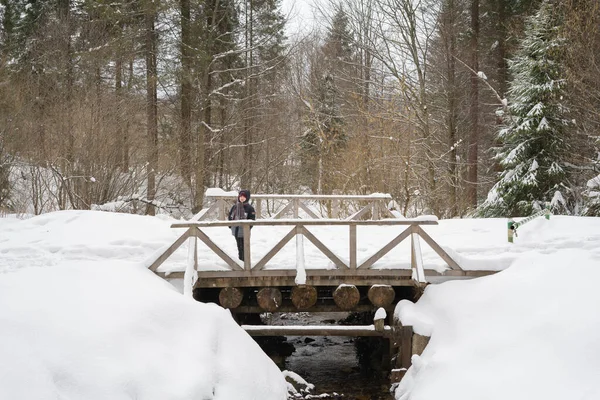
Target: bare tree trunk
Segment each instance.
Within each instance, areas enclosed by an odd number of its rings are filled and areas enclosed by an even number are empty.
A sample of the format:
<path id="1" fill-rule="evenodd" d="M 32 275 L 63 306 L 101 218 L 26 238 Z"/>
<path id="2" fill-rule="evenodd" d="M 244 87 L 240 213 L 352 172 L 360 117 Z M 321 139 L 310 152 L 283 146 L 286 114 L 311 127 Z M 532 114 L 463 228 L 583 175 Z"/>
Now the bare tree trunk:
<path id="1" fill-rule="evenodd" d="M 156 9 L 153 0 L 148 0 L 146 5 L 145 20 L 146 31 L 145 34 L 146 82 L 146 105 L 147 127 L 147 142 L 148 148 L 147 159 L 148 163 L 147 197 L 150 203 L 147 206 L 146 214 L 151 215 L 155 215 L 155 207 L 151 202 L 155 199 L 156 193 L 156 174 L 158 167 L 158 138 L 157 115 L 157 76 L 156 53 L 156 34 L 155 29 Z"/>
<path id="2" fill-rule="evenodd" d="M 71 35 L 71 15 L 70 11 L 71 5 L 71 0 L 59 0 L 57 1 L 59 19 L 61 23 L 62 35 L 63 57 L 65 72 L 65 108 L 65 115 L 62 116 L 65 126 L 64 134 L 66 135 L 67 142 L 66 146 L 65 157 L 69 165 L 68 167 L 73 165 L 75 158 L 75 138 L 73 130 L 73 118 L 72 113 L 74 72 L 72 56 Z"/>
<path id="3" fill-rule="evenodd" d="M 456 73 L 456 34 L 454 27 L 456 23 L 456 13 L 454 0 L 449 0 L 447 4 L 447 9 L 444 16 L 443 24 L 443 28 L 445 38 L 446 56 L 447 64 L 446 68 L 447 84 L 447 124 L 448 143 L 450 150 L 448 154 L 448 172 L 450 183 L 449 187 L 450 201 L 450 217 L 458 216 L 458 204 L 457 191 L 459 182 L 457 174 L 457 102 Z"/>
<path id="4" fill-rule="evenodd" d="M 474 208 L 477 204 L 478 165 L 479 125 L 479 97 L 478 92 L 479 78 L 476 74 L 472 74 L 470 80 L 470 105 L 469 109 L 470 131 L 468 153 L 467 194 L 467 199 L 468 205 Z M 474 71 L 479 72 L 478 46 L 479 34 L 479 0 L 471 0 L 471 67 Z"/>
<path id="5" fill-rule="evenodd" d="M 192 59 L 191 55 L 192 51 L 192 40 L 190 22 L 190 0 L 180 0 L 181 18 L 181 59 L 182 73 L 181 80 L 181 122 L 180 145 L 180 167 L 183 178 L 188 184 L 191 182 L 191 169 L 192 165 L 191 158 L 191 143 L 192 139 L 191 128 L 192 96 Z"/>
<path id="6" fill-rule="evenodd" d="M 129 159 L 128 155 L 129 151 L 128 144 L 127 131 L 125 111 L 124 112 L 125 102 L 123 88 L 123 56 L 121 46 L 117 47 L 117 54 L 115 64 L 115 90 L 117 107 L 116 108 L 116 116 L 117 142 L 119 147 L 118 164 L 123 173 L 129 170 Z"/>
<path id="7" fill-rule="evenodd" d="M 254 40 L 253 23 L 253 4 L 252 0 L 247 0 L 245 3 L 247 8 L 246 13 L 245 45 L 247 50 L 246 55 L 245 101 L 246 109 L 244 114 L 243 157 L 241 176 L 241 183 L 242 187 L 249 188 L 252 181 L 252 142 L 255 119 L 253 117 L 254 111 L 254 79 L 252 76 L 254 64 L 253 53 Z"/>
<path id="8" fill-rule="evenodd" d="M 499 93 L 502 97 L 506 96 L 508 81 L 508 69 L 506 44 L 507 38 L 507 24 L 506 20 L 507 16 L 505 0 L 497 0 L 498 24 L 497 28 L 499 40 L 498 41 L 498 69 Z"/>

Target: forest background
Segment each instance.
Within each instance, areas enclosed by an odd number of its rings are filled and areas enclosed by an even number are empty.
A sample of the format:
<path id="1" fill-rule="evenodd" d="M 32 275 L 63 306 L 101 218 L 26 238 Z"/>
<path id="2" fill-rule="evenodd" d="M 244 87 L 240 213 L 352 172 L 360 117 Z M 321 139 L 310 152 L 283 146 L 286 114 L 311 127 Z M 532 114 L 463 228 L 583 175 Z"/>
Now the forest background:
<path id="1" fill-rule="evenodd" d="M 471 215 L 494 216 L 524 216 L 547 206 L 562 214 L 600 215 L 600 169 L 598 133 L 600 117 L 600 6 L 596 0 L 331 0 L 313 9 L 315 26 L 301 34 L 286 35 L 286 19 L 277 0 L 0 0 L 0 212 L 37 214 L 60 209 L 120 208 L 153 215 L 159 210 L 196 212 L 203 207 L 206 187 L 245 188 L 261 193 L 369 194 L 376 192 L 391 193 L 404 215 L 433 214 L 446 218 Z"/>

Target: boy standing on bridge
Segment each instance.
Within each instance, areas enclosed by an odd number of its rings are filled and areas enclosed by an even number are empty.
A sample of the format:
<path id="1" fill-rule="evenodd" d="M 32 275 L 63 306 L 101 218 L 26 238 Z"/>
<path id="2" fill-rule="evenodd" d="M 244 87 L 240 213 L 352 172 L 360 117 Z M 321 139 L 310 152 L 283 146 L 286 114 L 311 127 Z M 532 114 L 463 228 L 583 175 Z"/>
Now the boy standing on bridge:
<path id="1" fill-rule="evenodd" d="M 228 220 L 242 220 L 247 219 L 254 220 L 256 219 L 255 210 L 252 205 L 249 204 L 250 194 L 250 190 L 241 190 L 238 195 L 238 199 L 235 205 L 231 209 L 228 216 Z M 238 251 L 238 256 L 240 260 L 244 261 L 244 241 L 243 228 L 240 226 L 231 226 L 232 233 L 236 239 Z"/>

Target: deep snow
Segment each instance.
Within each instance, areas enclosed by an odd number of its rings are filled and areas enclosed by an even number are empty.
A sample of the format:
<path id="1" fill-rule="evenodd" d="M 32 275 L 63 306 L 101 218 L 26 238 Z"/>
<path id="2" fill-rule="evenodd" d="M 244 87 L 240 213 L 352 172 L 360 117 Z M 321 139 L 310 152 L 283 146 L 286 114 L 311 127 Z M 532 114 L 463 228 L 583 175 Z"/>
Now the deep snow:
<path id="1" fill-rule="evenodd" d="M 112 399 L 285 399 L 286 384 L 276 367 L 220 307 L 198 303 L 178 293 L 174 288 L 144 268 L 183 232 L 169 227 L 173 219 L 89 211 L 62 211 L 26 219 L 0 218 L 0 399 L 55 399 L 59 398 Z M 600 399 L 600 342 L 599 293 L 596 283 L 600 277 L 600 218 L 554 216 L 548 221 L 541 217 L 521 227 L 514 244 L 508 244 L 506 219 L 443 220 L 424 229 L 466 268 L 503 271 L 488 277 L 429 286 L 418 303 L 401 302 L 395 314 L 419 333 L 432 335 L 424 355 L 414 358 L 414 365 L 396 391 L 398 400 L 465 400 Z M 359 227 L 359 260 L 366 258 L 397 234 L 400 227 Z M 311 228 L 315 235 L 344 259 L 348 248 L 347 228 Z M 288 228 L 253 228 L 252 245 L 256 260 L 284 235 Z M 375 268 L 409 267 L 408 242 L 378 262 Z M 230 254 L 235 254 L 235 243 L 228 229 L 209 228 L 209 236 Z M 186 268 L 188 251 L 185 245 L 164 264 L 164 271 L 181 271 Z M 296 245 L 293 240 L 271 264 L 294 269 Z M 329 265 L 327 258 L 305 241 L 305 267 Z M 422 242 L 425 268 L 445 269 L 445 263 Z M 202 269 L 219 263 L 201 244 L 199 250 Z"/>

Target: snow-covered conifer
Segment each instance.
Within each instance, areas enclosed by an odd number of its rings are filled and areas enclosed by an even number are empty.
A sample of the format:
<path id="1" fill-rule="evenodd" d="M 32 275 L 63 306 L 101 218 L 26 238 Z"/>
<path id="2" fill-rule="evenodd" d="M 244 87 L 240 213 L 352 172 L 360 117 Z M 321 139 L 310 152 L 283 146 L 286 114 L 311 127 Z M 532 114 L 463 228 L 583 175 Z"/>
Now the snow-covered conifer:
<path id="1" fill-rule="evenodd" d="M 568 113 L 565 71 L 562 63 L 567 43 L 561 33 L 561 12 L 555 1 L 544 0 L 537 13 L 529 19 L 527 29 L 519 50 L 508 65 L 512 78 L 508 94 L 509 104 L 508 112 L 505 116 L 505 125 L 498 135 L 499 147 L 495 149 L 495 156 L 503 170 L 499 180 L 489 193 L 486 202 L 480 206 L 479 213 L 484 216 L 526 216 L 548 205 L 561 212 L 570 212 L 570 200 L 572 196 L 568 158 L 570 144 L 569 137 L 575 129 Z"/>

